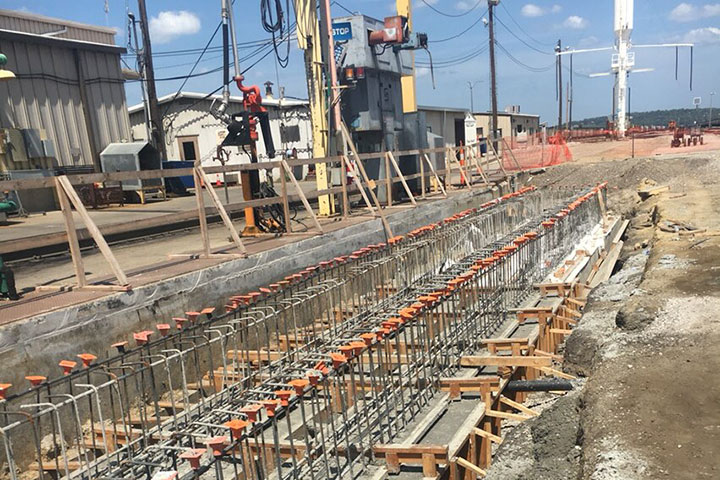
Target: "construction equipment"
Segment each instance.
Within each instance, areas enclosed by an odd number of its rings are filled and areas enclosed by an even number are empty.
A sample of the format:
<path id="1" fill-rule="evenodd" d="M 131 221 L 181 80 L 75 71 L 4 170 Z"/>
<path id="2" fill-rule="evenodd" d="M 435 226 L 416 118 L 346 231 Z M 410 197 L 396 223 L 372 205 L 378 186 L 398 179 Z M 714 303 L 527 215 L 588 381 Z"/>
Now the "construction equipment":
<path id="1" fill-rule="evenodd" d="M 259 138 L 257 128 L 259 122 L 268 158 L 275 158 L 275 150 L 271 132 L 267 109 L 262 105 L 262 97 L 258 85 L 244 86 L 244 77 L 240 71 L 233 17 L 232 4 L 227 0 L 221 0 L 223 43 L 223 70 L 224 84 L 222 101 L 218 108 L 212 111 L 213 115 L 227 124 L 228 134 L 221 144 L 222 147 L 233 146 L 240 148 L 249 156 L 251 163 L 258 163 L 258 159 L 256 142 Z M 230 65 L 230 58 L 229 53 L 232 42 L 234 73 L 232 80 L 243 94 L 243 111 L 229 116 L 226 112 L 229 103 Z M 250 201 L 260 197 L 260 179 L 258 170 L 241 172 L 241 181 L 244 201 Z M 245 225 L 242 236 L 254 236 L 260 234 L 264 228 L 257 226 L 264 223 L 256 218 L 262 216 L 261 211 L 252 207 L 246 207 L 245 212 Z"/>
<path id="2" fill-rule="evenodd" d="M 19 297 L 16 290 L 14 274 L 12 270 L 4 262 L 2 256 L 0 256 L 0 298 L 7 298 L 14 301 L 19 299 Z"/>

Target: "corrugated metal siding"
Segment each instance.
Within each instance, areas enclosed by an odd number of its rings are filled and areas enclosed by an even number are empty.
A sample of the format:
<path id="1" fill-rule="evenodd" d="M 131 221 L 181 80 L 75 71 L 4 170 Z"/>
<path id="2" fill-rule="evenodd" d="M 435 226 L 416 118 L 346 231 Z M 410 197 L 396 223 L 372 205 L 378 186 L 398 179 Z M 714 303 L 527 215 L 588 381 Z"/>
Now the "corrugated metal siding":
<path id="1" fill-rule="evenodd" d="M 82 105 L 74 54 L 72 49 L 24 42 L 0 41 L 0 48 L 9 58 L 8 68 L 18 75 L 18 79 L 0 83 L 0 128 L 40 128 L 45 130 L 49 139 L 54 141 L 58 165 L 93 165 L 93 157 Z M 118 54 L 101 53 L 83 49 L 78 52 L 87 82 L 87 96 L 92 128 L 95 133 L 97 155 L 109 143 L 130 139 L 130 129 Z M 72 149 L 80 149 L 80 158 L 78 162 L 73 162 Z"/>
<path id="2" fill-rule="evenodd" d="M 115 33 L 110 29 L 61 20 L 32 14 L 28 13 L 5 10 L 0 9 L 0 29 L 10 30 L 41 35 L 66 29 L 66 31 L 56 35 L 52 35 L 56 38 L 63 38 L 103 44 L 114 45 L 115 43 L 114 37 Z"/>

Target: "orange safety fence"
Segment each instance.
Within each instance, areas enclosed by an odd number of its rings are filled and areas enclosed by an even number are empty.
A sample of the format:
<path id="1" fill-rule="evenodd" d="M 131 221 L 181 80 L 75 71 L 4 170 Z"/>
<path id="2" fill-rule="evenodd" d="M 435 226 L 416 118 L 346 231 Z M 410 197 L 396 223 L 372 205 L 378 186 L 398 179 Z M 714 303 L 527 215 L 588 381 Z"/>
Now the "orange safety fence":
<path id="1" fill-rule="evenodd" d="M 501 143 L 500 150 L 504 170 L 513 171 L 541 168 L 560 164 L 572 161 L 572 154 L 562 134 L 557 134 L 548 137 L 544 143 L 541 135 L 533 136 L 528 135 L 524 141 L 520 141 L 516 138 L 504 138 Z"/>

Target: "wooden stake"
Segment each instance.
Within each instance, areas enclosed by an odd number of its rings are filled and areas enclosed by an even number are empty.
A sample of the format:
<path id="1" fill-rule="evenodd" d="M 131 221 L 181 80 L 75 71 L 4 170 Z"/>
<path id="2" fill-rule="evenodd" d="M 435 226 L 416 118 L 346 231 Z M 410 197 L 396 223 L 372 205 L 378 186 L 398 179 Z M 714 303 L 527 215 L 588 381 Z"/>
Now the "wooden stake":
<path id="1" fill-rule="evenodd" d="M 229 232 L 236 246 L 243 254 L 247 254 L 247 250 L 240 238 L 240 237 L 225 209 L 213 188 L 209 178 L 200 165 L 195 168 L 198 176 L 202 179 L 211 198 L 222 220 Z M 208 242 L 208 249 L 209 247 L 209 240 Z M 206 229 L 206 235 L 207 233 L 207 227 Z"/>
<path id="2" fill-rule="evenodd" d="M 389 159 L 397 173 L 404 188 L 410 200 L 413 205 L 418 205 L 406 181 L 404 176 L 401 171 L 397 162 L 392 153 L 388 151 L 386 155 Z"/>
<path id="3" fill-rule="evenodd" d="M 348 129 L 344 122 L 340 124 L 345 140 L 350 148 L 352 153 L 357 161 L 355 163 L 359 170 L 366 185 L 370 185 L 369 179 L 365 170 L 362 162 L 354 144 Z M 373 188 L 369 188 L 370 193 L 374 203 L 377 208 L 388 238 L 392 238 L 394 236 L 387 220 L 383 212 Z M 360 186 L 361 190 L 362 192 L 362 186 Z M 350 165 L 354 165 L 351 162 Z"/>
<path id="4" fill-rule="evenodd" d="M 89 233 L 90 233 L 105 259 L 110 266 L 113 273 L 121 286 L 128 286 L 128 280 L 100 231 L 94 222 L 90 217 L 82 202 L 67 177 L 63 175 L 56 178 L 57 180 L 76 210 L 80 215 Z"/>
<path id="5" fill-rule="evenodd" d="M 445 188 L 440 180 L 438 175 L 427 154 L 423 154 L 424 159 L 427 163 L 436 181 L 444 196 L 447 197 L 447 193 L 445 189 Z"/>
<path id="6" fill-rule="evenodd" d="M 281 159 L 281 163 L 284 169 L 287 173 L 293 184 L 297 190 L 303 204 L 306 210 L 312 219 L 315 226 L 320 233 L 324 233 L 322 228 L 305 195 L 296 179 L 291 170 L 285 159 Z"/>
<path id="7" fill-rule="evenodd" d="M 195 186 L 195 192 L 201 236 L 203 247 L 203 253 L 206 258 L 209 258 L 210 254 L 210 245 L 205 208 L 202 188 L 203 182 L 196 168 L 200 166 L 199 160 L 195 164 L 195 169 L 193 170 L 193 174 Z"/>
<path id="8" fill-rule="evenodd" d="M 487 474 L 487 472 L 461 457 L 457 457 L 456 462 L 463 467 L 472 471 L 476 474 L 485 477 Z"/>
<path id="9" fill-rule="evenodd" d="M 341 172 L 340 176 L 342 195 L 342 212 L 343 218 L 347 218 L 350 212 L 349 202 L 347 188 L 347 160 L 345 156 L 341 156 Z M 364 191 L 361 190 L 361 192 L 364 198 Z"/>
<path id="10" fill-rule="evenodd" d="M 281 187 L 281 193 L 283 201 L 283 213 L 285 221 L 286 233 L 292 233 L 291 218 L 290 220 L 287 186 L 286 174 L 284 169 L 280 169 Z M 334 198 L 331 196 L 327 196 L 331 199 Z"/>
<path id="11" fill-rule="evenodd" d="M 55 180 L 57 193 L 65 223 L 68 241 L 78 286 L 83 288 L 87 283 L 84 268 L 84 264 L 82 258 L 76 229 L 69 200 L 60 182 L 60 177 L 56 177 Z"/>

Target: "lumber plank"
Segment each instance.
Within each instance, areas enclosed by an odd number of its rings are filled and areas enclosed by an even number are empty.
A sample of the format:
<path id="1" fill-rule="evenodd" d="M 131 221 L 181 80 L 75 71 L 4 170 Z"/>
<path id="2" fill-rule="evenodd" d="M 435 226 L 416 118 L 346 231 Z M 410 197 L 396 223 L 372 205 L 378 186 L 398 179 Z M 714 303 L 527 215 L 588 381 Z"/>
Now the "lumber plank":
<path id="1" fill-rule="evenodd" d="M 463 356 L 460 360 L 460 365 L 468 367 L 492 366 L 515 367 L 549 367 L 552 363 L 552 359 L 548 357 L 534 356 Z"/>
<path id="2" fill-rule="evenodd" d="M 487 431 L 476 427 L 476 428 L 473 429 L 473 433 L 478 436 L 489 439 L 490 440 L 495 443 L 500 444 L 504 441 L 503 440 L 502 438 Z"/>
<path id="3" fill-rule="evenodd" d="M 478 475 L 485 477 L 487 474 L 487 472 L 461 457 L 457 457 L 456 462 L 463 467 L 471 470 Z"/>

